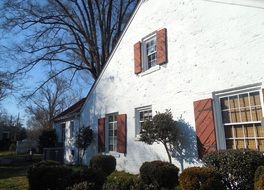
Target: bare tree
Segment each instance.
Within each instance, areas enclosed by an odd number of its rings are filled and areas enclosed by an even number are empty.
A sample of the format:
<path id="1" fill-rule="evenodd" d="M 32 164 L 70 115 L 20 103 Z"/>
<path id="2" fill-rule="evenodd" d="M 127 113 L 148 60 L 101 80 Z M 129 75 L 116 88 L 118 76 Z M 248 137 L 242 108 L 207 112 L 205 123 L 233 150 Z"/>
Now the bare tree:
<path id="1" fill-rule="evenodd" d="M 6 72 L 1 72 L 0 70 L 0 102 L 4 99 L 9 95 L 10 95 L 14 87 L 13 84 L 13 78 L 11 74 L 10 76 L 10 74 Z"/>
<path id="2" fill-rule="evenodd" d="M 54 77 L 44 86 L 40 88 L 40 90 L 33 94 L 29 93 L 28 95 L 24 95 L 22 99 L 26 100 L 26 110 L 30 116 L 29 122 L 28 120 L 29 127 L 52 128 L 52 119 L 64 109 L 68 106 L 75 101 L 80 98 L 79 95 L 75 95 L 68 81 L 63 78 Z"/>
<path id="3" fill-rule="evenodd" d="M 29 71 L 37 65 L 42 64 L 48 64 L 59 69 L 56 76 L 68 70 L 73 70 L 73 78 L 77 71 L 86 70 L 95 79 L 98 77 L 111 52 L 124 28 L 128 20 L 135 8 L 139 0 L 45 0 L 41 1 L 37 0 L 3 0 L 1 4 L 0 13 L 0 28 L 7 34 L 18 34 L 23 37 L 16 40 L 11 35 L 14 46 L 6 46 L 6 51 L 12 54 L 13 60 L 19 60 L 19 67 L 16 69 L 16 73 L 24 73 Z"/>

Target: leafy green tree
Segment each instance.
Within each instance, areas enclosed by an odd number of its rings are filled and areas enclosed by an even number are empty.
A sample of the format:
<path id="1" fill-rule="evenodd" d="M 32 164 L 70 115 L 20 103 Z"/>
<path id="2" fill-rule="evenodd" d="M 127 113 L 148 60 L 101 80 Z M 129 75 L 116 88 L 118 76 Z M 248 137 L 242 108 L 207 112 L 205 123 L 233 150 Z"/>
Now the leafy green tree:
<path id="1" fill-rule="evenodd" d="M 140 135 L 140 141 L 144 142 L 151 145 L 155 142 L 158 143 L 162 143 L 164 146 L 168 156 L 170 164 L 171 162 L 170 148 L 177 139 L 178 137 L 178 133 L 177 122 L 173 120 L 173 117 L 171 111 L 167 109 L 165 113 L 159 113 L 159 112 L 153 117 L 152 121 L 149 120 L 145 122 L 144 123 L 141 130 Z"/>
<path id="2" fill-rule="evenodd" d="M 89 127 L 81 127 L 76 137 L 76 141 L 75 143 L 78 149 L 79 149 L 80 163 L 82 164 L 86 149 L 89 147 L 92 142 L 93 138 L 93 130 Z"/>

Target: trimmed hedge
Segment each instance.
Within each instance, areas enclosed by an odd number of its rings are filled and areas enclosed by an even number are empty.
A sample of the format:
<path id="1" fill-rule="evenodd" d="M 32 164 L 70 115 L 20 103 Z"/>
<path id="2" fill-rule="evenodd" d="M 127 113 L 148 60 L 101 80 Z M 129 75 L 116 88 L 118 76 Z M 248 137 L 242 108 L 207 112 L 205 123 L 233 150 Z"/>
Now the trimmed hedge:
<path id="1" fill-rule="evenodd" d="M 264 166 L 259 166 L 256 171 L 255 174 L 254 182 L 255 190 L 263 190 L 264 188 Z"/>
<path id="2" fill-rule="evenodd" d="M 75 168 L 72 174 L 71 180 L 70 184 L 72 185 L 74 184 L 78 184 L 83 182 L 87 182 L 90 186 L 89 187 L 93 184 L 93 189 L 101 189 L 106 180 L 106 175 L 103 171 L 94 169 L 93 168 L 89 168 L 84 166 L 84 167 Z"/>
<path id="3" fill-rule="evenodd" d="M 114 157 L 110 155 L 95 155 L 97 156 L 93 156 L 90 161 L 90 167 L 93 168 L 97 170 L 101 170 L 107 174 L 108 175 L 115 171 L 116 167 L 116 161 L 115 157 Z"/>
<path id="4" fill-rule="evenodd" d="M 92 183 L 85 182 L 81 182 L 81 183 L 76 184 L 71 188 L 67 188 L 67 190 L 94 190 L 95 189 L 95 185 Z"/>
<path id="5" fill-rule="evenodd" d="M 264 165 L 264 155 L 258 151 L 250 150 L 245 150 L 239 149 L 241 150 L 228 150 L 210 153 L 204 156 L 203 160 L 206 166 L 211 167 L 217 171 L 221 176 L 224 183 L 226 189 L 239 190 L 241 189 L 246 190 L 250 190 L 254 189 L 254 176 L 256 170 L 259 166 Z"/>
<path id="6" fill-rule="evenodd" d="M 221 181 L 221 177 L 217 172 L 212 169 L 204 167 L 191 167 L 186 169 L 185 169 L 180 176 L 180 185 L 182 189 L 183 190 L 223 190 L 225 189 Z"/>
<path id="7" fill-rule="evenodd" d="M 33 165 L 28 171 L 28 176 L 27 174 L 29 185 L 29 189 L 32 190 L 48 190 L 46 189 L 55 190 L 63 190 L 67 187 L 69 182 L 71 179 L 72 169 L 68 167 L 60 165 L 59 163 L 52 161 L 42 161 L 38 163 Z"/>
<path id="8" fill-rule="evenodd" d="M 159 188 L 173 188 L 178 185 L 178 175 L 179 169 L 174 165 L 167 162 L 158 161 L 154 161 L 150 162 L 144 162 L 140 168 L 140 176 L 144 184 L 145 183 L 147 185 L 152 185 Z"/>
<path id="9" fill-rule="evenodd" d="M 114 190 L 112 189 L 121 190 L 131 190 L 135 189 L 136 183 L 137 185 L 138 176 L 136 175 L 130 174 L 123 171 L 120 172 L 116 171 L 107 177 L 107 180 L 103 187 L 103 190 Z"/>

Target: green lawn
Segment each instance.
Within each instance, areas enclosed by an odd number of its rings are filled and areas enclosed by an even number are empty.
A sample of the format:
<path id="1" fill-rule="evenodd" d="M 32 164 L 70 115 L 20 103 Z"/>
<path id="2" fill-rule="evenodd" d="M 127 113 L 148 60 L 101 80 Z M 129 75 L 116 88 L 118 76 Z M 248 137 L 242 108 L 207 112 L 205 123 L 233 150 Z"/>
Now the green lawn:
<path id="1" fill-rule="evenodd" d="M 28 160 L 26 159 L 26 155 L 17 155 L 13 152 L 0 152 L 0 159 L 11 160 L 11 163 L 7 163 L 1 164 L 0 162 L 0 190 L 5 190 L 3 189 L 10 190 L 24 190 L 28 189 L 28 185 L 27 176 L 26 178 L 28 168 L 34 163 L 40 161 L 41 159 L 41 155 L 34 155 L 33 159 L 32 160 Z"/>

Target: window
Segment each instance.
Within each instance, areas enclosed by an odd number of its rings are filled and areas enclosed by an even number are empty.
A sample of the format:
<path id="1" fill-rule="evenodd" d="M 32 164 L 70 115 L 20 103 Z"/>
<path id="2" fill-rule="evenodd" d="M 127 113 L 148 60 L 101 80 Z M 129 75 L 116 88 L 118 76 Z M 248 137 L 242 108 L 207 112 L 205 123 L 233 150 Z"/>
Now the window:
<path id="1" fill-rule="evenodd" d="M 70 124 L 70 138 L 73 138 L 74 136 L 74 121 L 71 121 Z"/>
<path id="2" fill-rule="evenodd" d="M 227 149 L 235 149 L 246 148 L 259 150 L 264 152 L 264 129 L 261 125 L 261 122 L 263 115 L 262 111 L 261 94 L 259 90 L 251 90 L 247 92 L 244 91 L 225 95 L 219 97 L 221 114 L 221 118 L 225 139 Z"/>
<path id="3" fill-rule="evenodd" d="M 142 60 L 142 65 L 143 71 L 145 71 L 156 65 L 157 56 L 156 43 L 156 35 L 153 35 L 145 39 L 143 39 L 142 44 Z"/>
<path id="4" fill-rule="evenodd" d="M 108 151 L 117 151 L 117 119 L 116 115 L 109 115 L 108 118 Z"/>
<path id="5" fill-rule="evenodd" d="M 156 31 L 134 44 L 134 72 L 135 74 L 139 74 L 145 71 L 149 70 L 151 72 L 147 72 L 144 74 L 148 73 L 152 72 L 160 69 L 160 67 L 154 67 L 157 65 L 162 65 L 166 63 L 167 63 L 168 59 L 167 50 L 167 30 L 168 29 L 164 28 L 157 31 Z"/>
<path id="6" fill-rule="evenodd" d="M 143 123 L 147 120 L 152 120 L 152 110 L 151 106 L 146 106 L 148 107 L 137 108 L 136 111 L 136 135 L 139 135 L 142 128 Z"/>
<path id="7" fill-rule="evenodd" d="M 64 144 L 65 140 L 65 123 L 64 123 L 62 124 L 61 125 L 61 142 L 63 142 Z"/>

